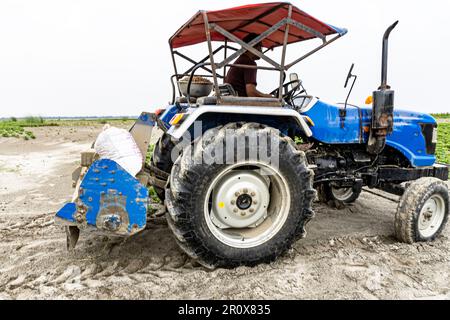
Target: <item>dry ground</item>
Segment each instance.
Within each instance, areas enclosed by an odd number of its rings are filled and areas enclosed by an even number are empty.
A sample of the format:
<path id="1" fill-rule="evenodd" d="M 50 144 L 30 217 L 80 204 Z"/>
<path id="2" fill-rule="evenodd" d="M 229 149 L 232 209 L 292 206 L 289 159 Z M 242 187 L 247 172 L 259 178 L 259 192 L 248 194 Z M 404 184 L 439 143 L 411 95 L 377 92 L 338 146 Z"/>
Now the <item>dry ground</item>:
<path id="1" fill-rule="evenodd" d="M 53 215 L 71 196 L 71 173 L 79 160 L 79 152 L 87 148 L 101 130 L 101 126 L 69 128 L 65 127 L 33 129 L 37 140 L 0 139 L 0 299 L 211 299 L 395 299 L 450 298 L 450 227 L 435 243 L 408 245 L 397 243 L 393 237 L 393 218 L 397 203 L 364 192 L 357 203 L 341 211 L 315 204 L 317 216 L 309 225 L 307 238 L 298 242 L 290 252 L 273 264 L 256 267 L 209 271 L 192 263 L 178 248 L 164 221 L 156 221 L 145 232 L 124 241 L 112 240 L 89 234 L 83 234 L 75 253 L 68 253 L 65 248 L 65 234 L 61 228 L 53 225 Z"/>

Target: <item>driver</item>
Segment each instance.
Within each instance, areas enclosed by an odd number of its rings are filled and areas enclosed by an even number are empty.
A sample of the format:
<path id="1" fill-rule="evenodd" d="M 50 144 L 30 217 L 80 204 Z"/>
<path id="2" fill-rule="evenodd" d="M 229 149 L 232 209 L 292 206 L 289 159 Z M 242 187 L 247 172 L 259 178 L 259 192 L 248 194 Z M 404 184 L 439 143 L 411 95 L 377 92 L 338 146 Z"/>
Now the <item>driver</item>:
<path id="1" fill-rule="evenodd" d="M 273 96 L 269 94 L 264 94 L 257 90 L 257 69 L 251 69 L 235 67 L 231 67 L 226 76 L 225 81 L 226 83 L 231 84 L 240 97 L 256 97 L 273 98 Z M 248 51 L 246 51 L 233 63 L 235 64 L 248 65 L 253 66 L 257 66 L 255 61 L 260 59 L 259 57 Z M 259 35 L 252 33 L 250 33 L 242 40 L 246 43 L 248 43 L 255 39 Z M 262 44 L 258 43 L 253 47 L 256 49 L 262 53 Z"/>

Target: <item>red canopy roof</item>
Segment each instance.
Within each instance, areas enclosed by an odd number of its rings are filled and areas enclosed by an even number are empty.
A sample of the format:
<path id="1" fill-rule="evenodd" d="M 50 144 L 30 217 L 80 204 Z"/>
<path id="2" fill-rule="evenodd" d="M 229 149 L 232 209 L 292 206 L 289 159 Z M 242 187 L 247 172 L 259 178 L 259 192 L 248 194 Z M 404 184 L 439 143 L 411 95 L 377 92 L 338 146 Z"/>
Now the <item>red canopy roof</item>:
<path id="1" fill-rule="evenodd" d="M 208 17 L 209 23 L 214 23 L 241 39 L 250 33 L 260 34 L 283 19 L 288 17 L 288 12 L 290 3 L 280 2 L 268 3 L 247 5 L 223 10 L 206 12 Z M 180 29 L 174 34 L 170 40 L 170 44 L 173 48 L 177 48 L 200 43 L 206 41 L 205 28 L 201 10 Z M 318 20 L 293 6 L 292 19 L 305 25 L 321 33 L 326 36 L 342 31 Z M 263 40 L 263 46 L 267 48 L 277 47 L 282 45 L 284 40 L 284 27 L 272 34 L 267 38 Z M 315 38 L 315 36 L 291 25 L 288 43 L 292 43 Z M 225 37 L 219 33 L 212 31 L 211 34 L 212 41 L 224 41 Z"/>

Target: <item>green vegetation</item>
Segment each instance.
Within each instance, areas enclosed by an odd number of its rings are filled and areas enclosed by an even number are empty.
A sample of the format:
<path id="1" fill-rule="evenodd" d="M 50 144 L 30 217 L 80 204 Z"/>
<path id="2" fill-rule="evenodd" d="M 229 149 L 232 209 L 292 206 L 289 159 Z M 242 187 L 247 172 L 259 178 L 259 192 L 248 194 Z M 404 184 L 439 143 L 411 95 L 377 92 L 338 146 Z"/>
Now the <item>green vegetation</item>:
<path id="1" fill-rule="evenodd" d="M 440 123 L 438 129 L 438 142 L 436 155 L 437 155 L 438 162 L 448 164 L 450 164 L 450 123 Z"/>
<path id="2" fill-rule="evenodd" d="M 150 164 L 151 159 L 155 146 L 156 145 L 150 145 L 146 156 L 146 163 Z"/>
<path id="3" fill-rule="evenodd" d="M 151 199 L 153 203 L 161 203 L 161 201 L 158 196 L 153 186 L 152 186 L 148 189 L 149 191 L 150 199 Z"/>
<path id="4" fill-rule="evenodd" d="M 303 139 L 301 138 L 303 137 L 300 137 L 296 136 L 295 139 L 295 144 L 299 145 L 304 143 Z"/>
<path id="5" fill-rule="evenodd" d="M 112 126 L 117 125 L 132 125 L 137 119 L 125 118 L 97 118 L 87 119 L 81 118 L 79 119 L 65 119 L 51 120 L 59 126 L 71 126 L 75 127 L 80 126 L 94 126 L 98 125 L 111 124 Z"/>
<path id="6" fill-rule="evenodd" d="M 148 189 L 149 190 L 149 194 L 152 201 L 152 202 L 157 203 L 161 203 L 161 201 L 158 196 L 154 189 L 154 187 L 153 186 Z M 155 145 L 150 145 L 146 156 L 146 163 L 149 164 L 150 164 L 152 155 L 155 147 Z"/>
<path id="7" fill-rule="evenodd" d="M 161 201 L 158 196 L 153 186 L 152 186 L 148 188 L 150 197 L 153 203 L 161 203 Z M 149 164 L 151 163 L 151 158 L 153 154 L 155 147 L 155 145 L 150 145 L 146 156 L 146 163 Z"/>
<path id="8" fill-rule="evenodd" d="M 8 138 L 22 138 L 26 140 L 35 139 L 35 135 L 30 131 L 24 129 L 29 128 L 45 126 L 57 126 L 57 124 L 52 122 L 47 122 L 41 117 L 30 117 L 19 119 L 13 117 L 9 120 L 0 121 L 0 136 Z"/>
<path id="9" fill-rule="evenodd" d="M 107 123 L 113 125 L 130 125 L 134 123 L 135 119 L 125 118 L 103 118 L 81 119 L 45 119 L 41 117 L 32 117 L 20 118 L 12 117 L 7 120 L 0 120 L 0 137 L 11 138 L 22 138 L 26 140 L 35 139 L 35 135 L 30 131 L 28 131 L 24 128 L 46 127 L 67 126 L 71 127 L 84 126 L 90 126 L 103 125 Z"/>
<path id="10" fill-rule="evenodd" d="M 440 119 L 450 119 L 450 113 L 443 113 L 439 114 L 432 114 L 432 115 L 434 118 L 439 120 Z"/>

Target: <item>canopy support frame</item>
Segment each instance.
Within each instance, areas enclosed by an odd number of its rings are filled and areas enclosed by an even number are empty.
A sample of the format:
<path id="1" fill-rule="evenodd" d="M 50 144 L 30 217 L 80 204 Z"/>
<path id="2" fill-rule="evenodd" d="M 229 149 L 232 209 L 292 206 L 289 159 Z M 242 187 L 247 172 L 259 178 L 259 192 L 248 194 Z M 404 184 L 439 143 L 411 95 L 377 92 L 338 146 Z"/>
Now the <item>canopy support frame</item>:
<path id="1" fill-rule="evenodd" d="M 255 67 L 256 69 L 275 70 L 280 72 L 279 100 L 282 101 L 282 91 L 285 72 L 308 57 L 322 49 L 343 36 L 346 33 L 340 33 L 332 39 L 327 40 L 327 36 L 299 22 L 292 19 L 293 8 L 293 4 L 283 3 L 288 6 L 288 16 L 277 23 L 271 26 L 259 20 L 277 10 L 274 8 L 249 21 L 244 24 L 239 26 L 232 30 L 228 31 L 215 23 L 210 23 L 208 17 L 208 11 L 202 11 L 199 12 L 203 19 L 205 33 L 209 54 L 205 58 L 198 62 L 174 50 L 171 40 L 170 43 L 175 72 L 175 78 L 179 79 L 175 58 L 176 54 L 195 65 L 185 72 L 185 76 L 192 72 L 190 79 L 192 82 L 193 74 L 197 69 L 202 68 L 212 74 L 215 94 L 220 105 L 221 100 L 219 86 L 217 70 L 224 67 L 224 76 L 221 78 L 226 78 L 226 67 L 237 66 L 230 63 L 247 50 L 274 67 L 273 68 L 263 67 Z M 290 32 L 290 26 L 292 26 L 322 40 L 323 44 L 312 50 L 301 57 L 286 65 L 286 52 L 289 41 L 289 37 L 293 36 Z M 259 51 L 254 47 L 268 37 L 275 32 L 284 32 L 284 40 L 282 46 L 282 53 L 281 64 L 279 64 L 264 53 Z M 260 23 L 269 27 L 268 29 L 260 34 L 253 40 L 247 43 L 233 34 L 233 31 L 241 29 L 254 22 Z M 224 37 L 225 45 L 213 51 L 211 30 L 216 31 Z M 227 58 L 228 41 L 234 42 L 241 46 L 239 50 L 232 48 L 236 51 Z M 224 60 L 216 64 L 214 55 L 225 47 Z M 210 63 L 205 63 L 209 57 Z M 205 67 L 207 65 L 211 66 L 211 69 Z M 298 35 L 294 37 L 300 39 Z M 280 29 L 285 26 L 284 30 Z"/>
<path id="2" fill-rule="evenodd" d="M 281 102 L 283 97 L 283 91 L 282 93 L 284 78 L 285 72 L 284 72 L 286 57 L 287 46 L 289 35 L 290 24 L 288 22 L 285 27 L 285 31 L 284 38 L 282 52 L 280 70 L 280 83 L 278 93 L 278 97 Z M 292 14 L 292 5 L 290 5 L 288 11 L 288 15 L 287 22 L 291 20 Z"/>

